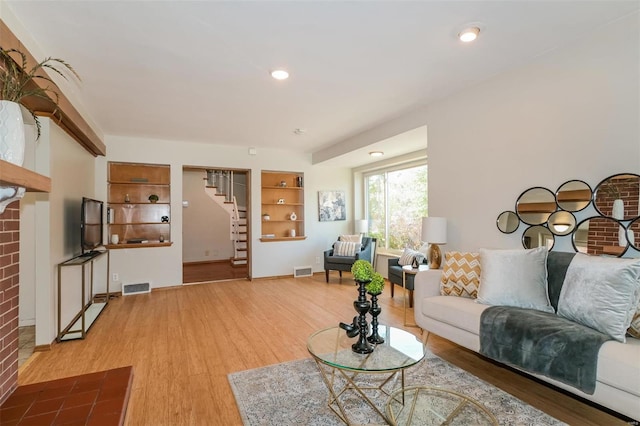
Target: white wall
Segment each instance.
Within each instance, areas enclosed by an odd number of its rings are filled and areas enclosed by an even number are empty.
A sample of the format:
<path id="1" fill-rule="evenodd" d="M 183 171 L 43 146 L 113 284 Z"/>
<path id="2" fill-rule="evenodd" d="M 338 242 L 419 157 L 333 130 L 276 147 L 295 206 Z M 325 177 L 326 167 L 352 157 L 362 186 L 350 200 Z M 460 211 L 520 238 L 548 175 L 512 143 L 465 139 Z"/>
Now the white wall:
<path id="1" fill-rule="evenodd" d="M 229 213 L 204 192 L 206 182 L 202 180 L 206 175 L 205 170 L 194 171 L 186 169 L 183 173 L 183 182 L 182 187 L 183 191 L 182 200 L 190 202 L 188 207 L 182 207 L 183 223 L 182 235 L 183 241 L 183 262 L 195 262 L 228 259 L 233 256 L 233 244 L 230 238 L 231 226 Z"/>
<path id="2" fill-rule="evenodd" d="M 595 30 L 590 36 L 569 47 L 551 52 L 531 64 L 494 78 L 429 106 L 427 114 L 429 145 L 429 210 L 431 215 L 448 217 L 449 221 L 447 250 L 475 250 L 481 247 L 521 247 L 520 238 L 525 228 L 522 224 L 514 234 L 506 235 L 499 232 L 495 224 L 498 214 L 504 210 L 513 210 L 517 198 L 522 191 L 533 186 L 543 186 L 555 191 L 563 182 L 573 179 L 582 179 L 594 187 L 604 178 L 618 172 L 640 172 L 640 114 L 639 99 L 640 53 L 638 15 L 634 14 L 609 26 Z M 569 237 L 561 237 L 557 242 L 557 250 L 573 252 Z M 576 214 L 578 220 L 593 214 L 594 209 Z"/>
<path id="3" fill-rule="evenodd" d="M 21 269 L 26 269 L 21 275 L 21 320 L 22 325 L 32 323 L 35 311 L 36 345 L 45 345 L 52 342 L 57 332 L 57 264 L 81 253 L 80 240 L 80 209 L 82 196 L 95 197 L 95 158 L 49 119 L 41 117 L 42 135 L 31 154 L 34 170 L 52 179 L 52 188 L 50 194 L 31 194 L 23 201 L 21 211 L 21 229 L 25 231 L 21 238 Z M 63 328 L 80 310 L 81 272 L 67 267 L 62 282 L 62 324 Z M 106 261 L 96 265 L 96 291 L 104 291 L 106 284 Z"/>
<path id="4" fill-rule="evenodd" d="M 352 177 L 349 169 L 336 169 L 320 166 L 312 166 L 310 156 L 289 151 L 259 149 L 256 156 L 249 155 L 246 147 L 227 146 L 176 141 L 167 141 L 109 136 L 105 139 L 108 149 L 107 158 L 99 158 L 96 179 L 99 199 L 106 199 L 107 161 L 121 161 L 171 164 L 172 237 L 173 243 L 171 247 L 112 250 L 112 272 L 118 273 L 121 281 L 114 286 L 117 292 L 121 283 L 151 282 L 152 287 L 176 286 L 182 283 L 182 240 L 183 211 L 181 205 L 183 197 L 183 165 L 208 167 L 215 161 L 215 166 L 251 170 L 250 191 L 250 244 L 252 248 L 250 271 L 253 278 L 284 275 L 292 275 L 294 266 L 311 265 L 315 271 L 323 271 L 322 252 L 329 247 L 339 234 L 353 230 L 353 211 L 349 205 L 347 221 L 318 223 L 317 202 L 317 190 L 343 189 L 350 200 L 352 196 Z M 305 228 L 307 239 L 302 241 L 282 242 L 260 242 L 260 175 L 262 170 L 276 170 L 304 172 L 305 192 Z"/>

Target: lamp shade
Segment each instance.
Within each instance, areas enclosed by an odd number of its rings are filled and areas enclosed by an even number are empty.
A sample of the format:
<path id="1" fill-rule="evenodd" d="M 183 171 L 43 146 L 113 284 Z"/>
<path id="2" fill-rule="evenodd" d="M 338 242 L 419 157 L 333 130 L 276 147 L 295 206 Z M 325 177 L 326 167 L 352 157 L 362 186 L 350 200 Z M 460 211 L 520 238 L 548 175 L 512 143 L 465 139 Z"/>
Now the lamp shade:
<path id="1" fill-rule="evenodd" d="M 446 218 L 440 217 L 422 217 L 422 241 L 435 244 L 447 244 L 447 222 Z"/>
<path id="2" fill-rule="evenodd" d="M 368 222 L 365 218 L 361 220 L 356 220 L 355 223 L 355 233 L 367 233 L 368 231 Z"/>

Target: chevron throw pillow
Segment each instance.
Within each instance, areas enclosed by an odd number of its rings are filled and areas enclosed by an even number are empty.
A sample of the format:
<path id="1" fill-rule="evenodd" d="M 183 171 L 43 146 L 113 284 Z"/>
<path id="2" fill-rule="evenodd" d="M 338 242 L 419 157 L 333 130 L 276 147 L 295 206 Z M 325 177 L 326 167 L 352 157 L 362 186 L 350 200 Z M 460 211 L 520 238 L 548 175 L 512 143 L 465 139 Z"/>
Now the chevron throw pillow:
<path id="1" fill-rule="evenodd" d="M 472 298 L 477 298 L 477 293 L 479 285 L 481 269 L 480 266 L 480 257 L 479 253 L 449 252 L 445 253 L 445 261 L 441 281 L 441 295 L 458 296 Z"/>

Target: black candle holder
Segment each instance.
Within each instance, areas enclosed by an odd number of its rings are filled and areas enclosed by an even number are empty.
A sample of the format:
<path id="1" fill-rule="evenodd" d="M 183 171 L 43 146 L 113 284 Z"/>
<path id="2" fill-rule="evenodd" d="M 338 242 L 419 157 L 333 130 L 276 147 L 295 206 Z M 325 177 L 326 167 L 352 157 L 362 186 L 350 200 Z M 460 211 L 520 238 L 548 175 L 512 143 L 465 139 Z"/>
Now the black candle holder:
<path id="1" fill-rule="evenodd" d="M 353 303 L 354 309 L 357 311 L 358 315 L 353 318 L 352 324 L 340 323 L 340 327 L 346 331 L 348 337 L 354 337 L 358 336 L 358 341 L 352 345 L 352 350 L 357 353 L 366 354 L 373 352 L 373 348 L 367 340 L 368 330 L 368 323 L 365 315 L 371 310 L 371 303 L 367 300 L 365 287 L 368 281 L 355 281 L 359 284 L 358 293 L 358 297 Z"/>
<path id="2" fill-rule="evenodd" d="M 372 321 L 371 323 L 372 327 L 372 331 L 371 335 L 367 339 L 369 343 L 376 344 L 380 344 L 384 343 L 384 339 L 378 333 L 378 321 L 377 317 L 381 312 L 381 307 L 377 304 L 378 294 L 371 294 L 370 292 L 371 296 L 371 306 L 369 312 L 372 316 Z"/>

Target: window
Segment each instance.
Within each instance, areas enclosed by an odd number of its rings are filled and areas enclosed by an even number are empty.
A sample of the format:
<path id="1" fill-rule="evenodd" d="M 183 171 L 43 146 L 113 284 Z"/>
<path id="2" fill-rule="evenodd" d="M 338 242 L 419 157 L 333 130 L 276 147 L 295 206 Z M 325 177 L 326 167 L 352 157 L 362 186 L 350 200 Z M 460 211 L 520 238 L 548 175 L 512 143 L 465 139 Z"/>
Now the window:
<path id="1" fill-rule="evenodd" d="M 365 205 L 366 216 L 369 222 L 369 236 L 376 238 L 378 247 L 393 249 L 402 249 L 406 247 L 417 249 L 421 246 L 421 218 L 428 215 L 427 180 L 427 165 L 425 161 L 418 165 L 414 163 L 410 166 L 390 168 L 367 173 L 364 175 Z"/>

